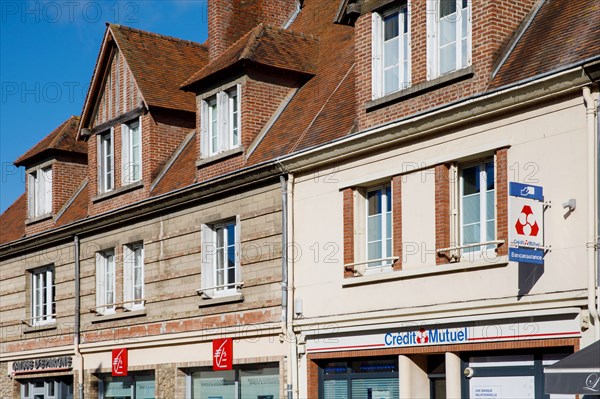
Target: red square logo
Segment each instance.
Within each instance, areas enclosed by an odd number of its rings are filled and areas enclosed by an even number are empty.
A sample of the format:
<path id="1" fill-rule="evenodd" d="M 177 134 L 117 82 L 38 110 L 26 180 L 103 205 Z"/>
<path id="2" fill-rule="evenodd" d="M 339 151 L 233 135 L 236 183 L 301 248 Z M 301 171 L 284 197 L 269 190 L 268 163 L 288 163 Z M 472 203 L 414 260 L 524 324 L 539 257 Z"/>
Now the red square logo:
<path id="1" fill-rule="evenodd" d="M 128 351 L 125 347 L 121 349 L 112 349 L 112 376 L 127 376 L 128 366 Z"/>
<path id="2" fill-rule="evenodd" d="M 213 340 L 213 370 L 217 371 L 220 370 L 231 370 L 233 362 L 233 342 L 232 338 L 225 338 L 221 339 Z"/>

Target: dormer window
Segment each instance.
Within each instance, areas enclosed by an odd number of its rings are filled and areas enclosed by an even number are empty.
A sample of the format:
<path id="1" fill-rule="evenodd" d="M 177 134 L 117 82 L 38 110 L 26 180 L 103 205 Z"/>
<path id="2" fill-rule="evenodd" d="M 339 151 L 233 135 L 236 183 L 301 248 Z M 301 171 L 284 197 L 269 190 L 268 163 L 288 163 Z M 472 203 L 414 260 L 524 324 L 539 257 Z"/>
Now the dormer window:
<path id="1" fill-rule="evenodd" d="M 129 123 L 121 125 L 122 137 L 122 184 L 125 185 L 140 181 L 141 179 L 142 164 L 141 147 L 141 129 L 140 120 L 139 118 Z"/>
<path id="2" fill-rule="evenodd" d="M 466 67 L 471 64 L 471 0 L 429 0 L 428 21 L 428 78 L 433 79 L 450 72 Z"/>
<path id="3" fill-rule="evenodd" d="M 373 12 L 372 17 L 372 36 L 373 40 L 372 47 L 373 71 L 372 70 L 373 100 L 399 90 L 409 88 L 411 81 L 410 16 L 408 6 L 405 2 L 401 7 L 383 13 Z"/>
<path id="4" fill-rule="evenodd" d="M 51 167 L 36 169 L 28 174 L 28 201 L 29 217 L 32 218 L 43 216 L 52 212 L 52 171 Z"/>
<path id="5" fill-rule="evenodd" d="M 98 149 L 97 153 L 98 161 L 98 188 L 100 193 L 107 192 L 114 189 L 114 149 L 113 130 L 111 127 L 111 130 L 98 136 Z"/>
<path id="6" fill-rule="evenodd" d="M 210 157 L 230 150 L 240 146 L 241 109 L 240 104 L 240 85 L 237 85 L 231 89 L 219 92 L 212 96 L 202 101 L 202 125 L 201 127 L 202 157 Z"/>

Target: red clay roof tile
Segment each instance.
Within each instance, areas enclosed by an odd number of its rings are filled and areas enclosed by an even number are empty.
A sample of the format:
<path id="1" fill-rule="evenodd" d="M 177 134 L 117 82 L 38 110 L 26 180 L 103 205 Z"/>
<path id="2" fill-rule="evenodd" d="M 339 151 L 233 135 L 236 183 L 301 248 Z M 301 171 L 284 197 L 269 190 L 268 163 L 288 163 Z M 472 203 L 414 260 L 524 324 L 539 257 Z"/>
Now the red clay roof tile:
<path id="1" fill-rule="evenodd" d="M 18 158 L 14 163 L 17 166 L 25 166 L 31 163 L 31 161 L 43 154 L 47 154 L 53 152 L 67 152 L 87 155 L 87 144 L 81 141 L 75 139 L 80 119 L 79 116 L 72 116 L 25 153 Z"/>
<path id="2" fill-rule="evenodd" d="M 14 241 L 24 236 L 25 232 L 26 208 L 26 203 L 27 203 L 25 194 L 22 194 L 15 202 L 0 215 L 0 245 L 12 241 Z"/>

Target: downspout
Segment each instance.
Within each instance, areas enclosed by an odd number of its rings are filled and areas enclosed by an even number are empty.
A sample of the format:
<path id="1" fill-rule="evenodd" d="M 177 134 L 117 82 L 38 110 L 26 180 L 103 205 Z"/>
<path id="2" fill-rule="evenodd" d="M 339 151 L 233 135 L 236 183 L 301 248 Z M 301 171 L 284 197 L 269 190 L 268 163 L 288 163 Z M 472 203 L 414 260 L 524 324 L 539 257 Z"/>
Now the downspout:
<path id="1" fill-rule="evenodd" d="M 80 246 L 79 235 L 74 235 L 74 254 L 75 276 L 75 304 L 74 327 L 74 354 L 77 359 L 78 369 L 78 399 L 84 399 L 83 373 L 84 369 L 83 364 L 83 358 L 80 351 L 80 313 L 81 308 L 80 295 Z"/>
<path id="2" fill-rule="evenodd" d="M 289 345 L 289 355 L 291 362 L 291 380 L 295 387 L 294 392 L 294 397 L 298 399 L 300 386 L 299 383 L 298 357 L 298 343 L 294 322 L 294 315 L 296 314 L 294 293 L 295 289 L 294 277 L 295 259 L 295 254 L 292 254 L 291 260 L 289 257 L 287 262 L 288 272 L 288 311 L 289 329 L 288 333 Z M 289 173 L 287 184 L 287 194 L 288 199 L 286 205 L 287 221 L 287 238 L 289 242 L 295 243 L 294 232 L 294 175 Z"/>
<path id="3" fill-rule="evenodd" d="M 583 87 L 583 97 L 586 107 L 587 135 L 587 147 L 588 151 L 587 156 L 587 167 L 588 207 L 587 240 L 588 288 L 588 309 L 594 326 L 595 334 L 595 340 L 600 340 L 600 335 L 599 314 L 596 300 L 597 290 L 597 279 L 596 275 L 598 258 L 596 253 L 597 238 L 596 229 L 598 223 L 596 217 L 596 192 L 595 188 L 597 183 L 596 176 L 597 170 L 596 151 L 597 147 L 596 140 L 596 110 L 595 101 L 592 95 L 590 87 Z"/>
<path id="4" fill-rule="evenodd" d="M 288 272 L 287 268 L 288 264 L 288 227 L 287 194 L 287 181 L 286 176 L 282 175 L 280 177 L 282 204 L 282 247 L 281 251 L 282 261 L 282 314 L 281 322 L 282 332 L 282 337 L 284 342 L 289 339 L 288 334 Z M 286 392 L 288 399 L 293 399 L 292 368 L 294 360 L 288 356 L 288 360 L 286 378 L 287 383 Z"/>

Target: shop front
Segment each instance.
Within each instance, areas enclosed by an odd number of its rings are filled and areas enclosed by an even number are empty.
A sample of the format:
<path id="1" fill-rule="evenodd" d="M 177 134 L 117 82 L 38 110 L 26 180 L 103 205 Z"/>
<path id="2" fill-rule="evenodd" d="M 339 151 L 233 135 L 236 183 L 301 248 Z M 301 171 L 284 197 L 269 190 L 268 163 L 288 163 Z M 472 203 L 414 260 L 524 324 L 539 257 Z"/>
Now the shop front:
<path id="1" fill-rule="evenodd" d="M 307 361 L 307 375 L 319 378 L 307 378 L 307 396 L 323 399 L 353 398 L 384 399 L 422 397 L 436 398 L 459 397 L 470 399 L 511 398 L 544 398 L 544 368 L 578 350 L 581 335 L 578 309 L 555 315 L 526 316 L 522 314 L 502 315 L 507 318 L 459 322 L 453 323 L 449 321 L 415 323 L 393 326 L 378 330 L 371 328 L 363 333 L 355 332 L 329 334 L 307 335 L 306 345 Z"/>
<path id="2" fill-rule="evenodd" d="M 10 368 L 11 376 L 19 385 L 18 390 L 20 399 L 73 399 L 73 376 L 72 372 L 73 362 L 72 356 L 55 356 L 20 360 L 12 362 Z"/>

